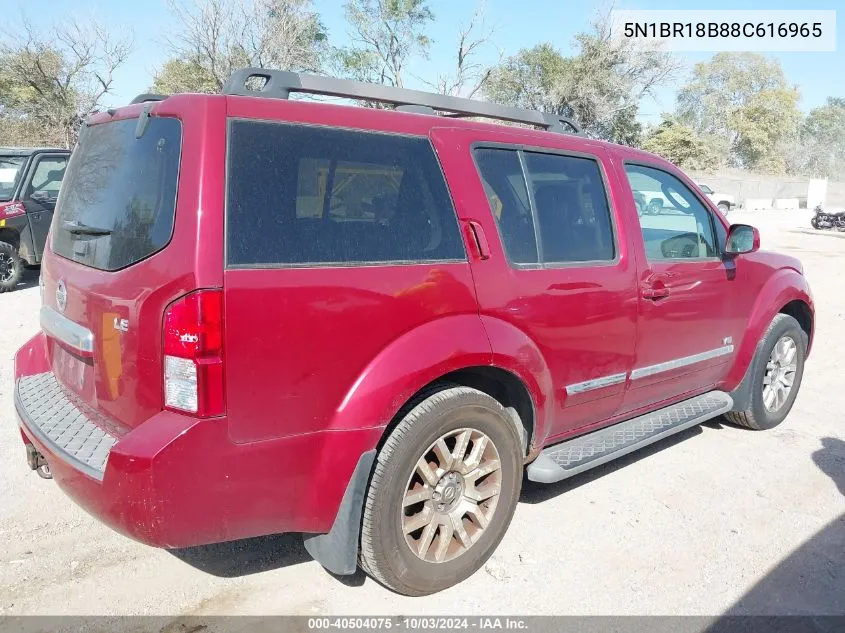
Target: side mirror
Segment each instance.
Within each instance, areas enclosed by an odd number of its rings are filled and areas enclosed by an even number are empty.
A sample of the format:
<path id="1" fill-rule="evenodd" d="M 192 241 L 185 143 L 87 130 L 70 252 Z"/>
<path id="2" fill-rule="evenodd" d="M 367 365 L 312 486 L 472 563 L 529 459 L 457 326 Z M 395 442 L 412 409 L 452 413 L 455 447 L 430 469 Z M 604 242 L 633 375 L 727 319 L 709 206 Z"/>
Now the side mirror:
<path id="1" fill-rule="evenodd" d="M 730 227 L 727 239 L 725 252 L 729 255 L 736 255 L 754 252 L 760 249 L 760 237 L 758 229 L 752 226 L 743 224 L 735 224 Z"/>

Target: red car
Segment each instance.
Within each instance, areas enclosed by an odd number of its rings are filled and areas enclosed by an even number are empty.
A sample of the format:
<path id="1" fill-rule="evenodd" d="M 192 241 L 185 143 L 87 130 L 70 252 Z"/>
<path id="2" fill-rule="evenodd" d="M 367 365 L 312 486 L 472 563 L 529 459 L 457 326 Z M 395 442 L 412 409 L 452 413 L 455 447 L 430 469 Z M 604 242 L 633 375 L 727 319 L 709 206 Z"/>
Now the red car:
<path id="1" fill-rule="evenodd" d="M 170 549 L 281 532 L 303 532 L 308 552 L 335 574 L 353 573 L 358 565 L 394 591 L 417 596 L 447 588 L 475 572 L 498 545 L 514 513 L 523 480 L 556 482 L 718 415 L 753 429 L 768 429 L 782 422 L 797 396 L 814 329 L 813 302 L 798 260 L 760 250 L 756 228 L 731 225 L 685 174 L 656 155 L 585 138 L 574 123 L 550 115 L 415 91 L 251 68 L 235 74 L 222 95 L 141 96 L 133 105 L 91 116 L 70 159 L 42 265 L 41 331 L 16 353 L 15 404 L 31 468 L 49 473 L 76 502 L 114 529 L 145 543 Z M 389 102 L 395 111 L 286 99 L 294 91 Z M 658 190 L 664 202 L 662 214 L 639 216 L 634 198 Z M 491 117 L 537 125 L 541 130 L 460 120 L 460 116 Z"/>

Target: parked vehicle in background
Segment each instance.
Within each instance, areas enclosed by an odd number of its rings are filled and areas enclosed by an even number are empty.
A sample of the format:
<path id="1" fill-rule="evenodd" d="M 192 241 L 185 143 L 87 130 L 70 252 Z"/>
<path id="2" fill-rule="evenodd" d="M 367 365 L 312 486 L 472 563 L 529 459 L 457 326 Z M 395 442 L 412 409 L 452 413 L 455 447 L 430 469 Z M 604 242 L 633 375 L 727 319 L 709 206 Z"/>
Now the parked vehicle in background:
<path id="1" fill-rule="evenodd" d="M 835 212 L 828 212 L 824 210 L 822 204 L 815 206 L 814 215 L 811 219 L 811 223 L 812 227 L 818 230 L 829 229 L 836 229 L 840 231 L 845 231 L 845 211 Z"/>
<path id="2" fill-rule="evenodd" d="M 709 185 L 698 182 L 697 184 L 699 188 L 719 209 L 724 214 L 730 212 L 735 205 L 735 197 L 731 195 L 713 190 Z"/>
<path id="3" fill-rule="evenodd" d="M 12 291 L 19 282 L 25 265 L 40 265 L 46 240 L 70 152 L 64 149 L 48 148 L 0 148 L 0 292 Z"/>
<path id="4" fill-rule="evenodd" d="M 653 154 L 585 138 L 573 122 L 547 114 L 411 90 L 262 69 L 236 72 L 221 94 L 154 97 L 90 117 L 73 152 L 42 268 L 41 330 L 16 353 L 14 399 L 29 466 L 51 476 L 77 502 L 116 530 L 153 546 L 182 547 L 282 532 L 304 532 L 307 551 L 334 574 L 352 574 L 359 565 L 386 587 L 413 596 L 451 587 L 479 569 L 499 544 L 515 511 L 523 479 L 555 483 L 721 414 L 750 429 L 771 429 L 786 417 L 797 395 L 813 333 L 813 301 L 799 260 L 761 250 L 756 228 L 728 224 L 680 169 Z M 288 99 L 292 91 L 394 103 L 395 111 Z M 638 217 L 644 192 L 658 192 L 672 213 Z M 436 111 L 543 126 L 544 131 L 435 116 Z"/>

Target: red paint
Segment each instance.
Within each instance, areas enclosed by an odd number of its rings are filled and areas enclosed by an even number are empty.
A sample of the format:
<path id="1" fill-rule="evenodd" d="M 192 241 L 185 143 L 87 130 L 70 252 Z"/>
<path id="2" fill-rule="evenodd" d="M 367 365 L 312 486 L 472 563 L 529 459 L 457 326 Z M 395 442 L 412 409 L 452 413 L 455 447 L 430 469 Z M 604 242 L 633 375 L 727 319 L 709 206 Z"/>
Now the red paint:
<path id="1" fill-rule="evenodd" d="M 12 202 L 0 203 L 0 219 L 7 219 L 23 215 L 27 212 L 23 203 L 19 201 L 10 201 Z"/>
<path id="2" fill-rule="evenodd" d="M 631 157 L 671 171 L 697 192 L 691 181 L 666 162 L 648 154 L 579 137 L 380 110 L 269 99 L 184 95 L 153 104 L 151 115 L 183 119 L 181 171 L 173 238 L 164 250 L 124 270 L 104 273 L 46 253 L 42 270 L 45 304 L 54 307 L 58 279 L 68 286 L 67 317 L 94 332 L 96 353 L 88 360 L 71 354 L 42 332 L 16 353 L 15 378 L 53 370 L 65 388 L 78 394 L 113 422 L 118 436 L 101 483 L 65 464 L 23 427 L 23 436 L 48 458 L 57 483 L 88 511 L 130 537 L 159 546 L 184 546 L 284 531 L 326 532 L 330 527 L 359 455 L 377 446 L 389 422 L 416 392 L 453 370 L 494 365 L 521 380 L 531 397 L 534 415 L 532 455 L 544 445 L 715 387 L 731 390 L 741 382 L 758 339 L 776 312 L 793 299 L 813 305 L 799 262 L 763 251 L 703 263 L 648 262 L 622 161 Z M 454 263 L 352 267 L 223 270 L 226 117 L 246 117 L 429 136 L 438 154 L 459 218 L 468 260 Z M 493 143 L 586 154 L 598 160 L 606 179 L 617 242 L 617 259 L 604 265 L 518 270 L 509 265 L 470 151 L 475 143 Z M 222 336 L 200 352 L 223 369 L 221 385 L 207 419 L 163 409 L 163 353 L 177 345 L 167 337 L 166 309 L 197 289 L 222 289 Z M 735 353 L 657 376 L 569 394 L 566 386 L 632 370 L 719 347 L 730 336 Z M 91 124 L 139 116 L 141 105 L 92 116 Z M 125 333 L 111 327 L 115 318 L 129 321 Z M 702 197 L 726 230 L 726 220 Z M 221 329 L 206 330 L 213 340 Z"/>

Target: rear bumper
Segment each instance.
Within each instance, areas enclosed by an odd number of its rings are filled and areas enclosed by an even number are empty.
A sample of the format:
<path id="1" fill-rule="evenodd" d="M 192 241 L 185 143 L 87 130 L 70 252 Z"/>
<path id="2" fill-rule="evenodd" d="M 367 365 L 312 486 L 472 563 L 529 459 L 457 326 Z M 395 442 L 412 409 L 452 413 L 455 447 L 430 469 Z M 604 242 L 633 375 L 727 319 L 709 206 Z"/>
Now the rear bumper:
<path id="1" fill-rule="evenodd" d="M 91 467 L 85 451 L 81 453 L 44 430 L 20 392 L 21 378 L 48 373 L 43 334 L 38 334 L 19 350 L 15 359 L 15 406 L 24 441 L 34 446 L 47 460 L 54 480 L 79 505 L 112 528 L 139 541 L 159 547 L 184 547 L 282 532 L 329 532 L 344 492 L 361 454 L 375 446 L 382 430 L 378 428 L 347 431 L 329 431 L 245 444 L 231 442 L 226 417 L 201 420 L 164 410 L 121 436 L 95 419 L 91 422 L 114 437 L 100 470 Z"/>

